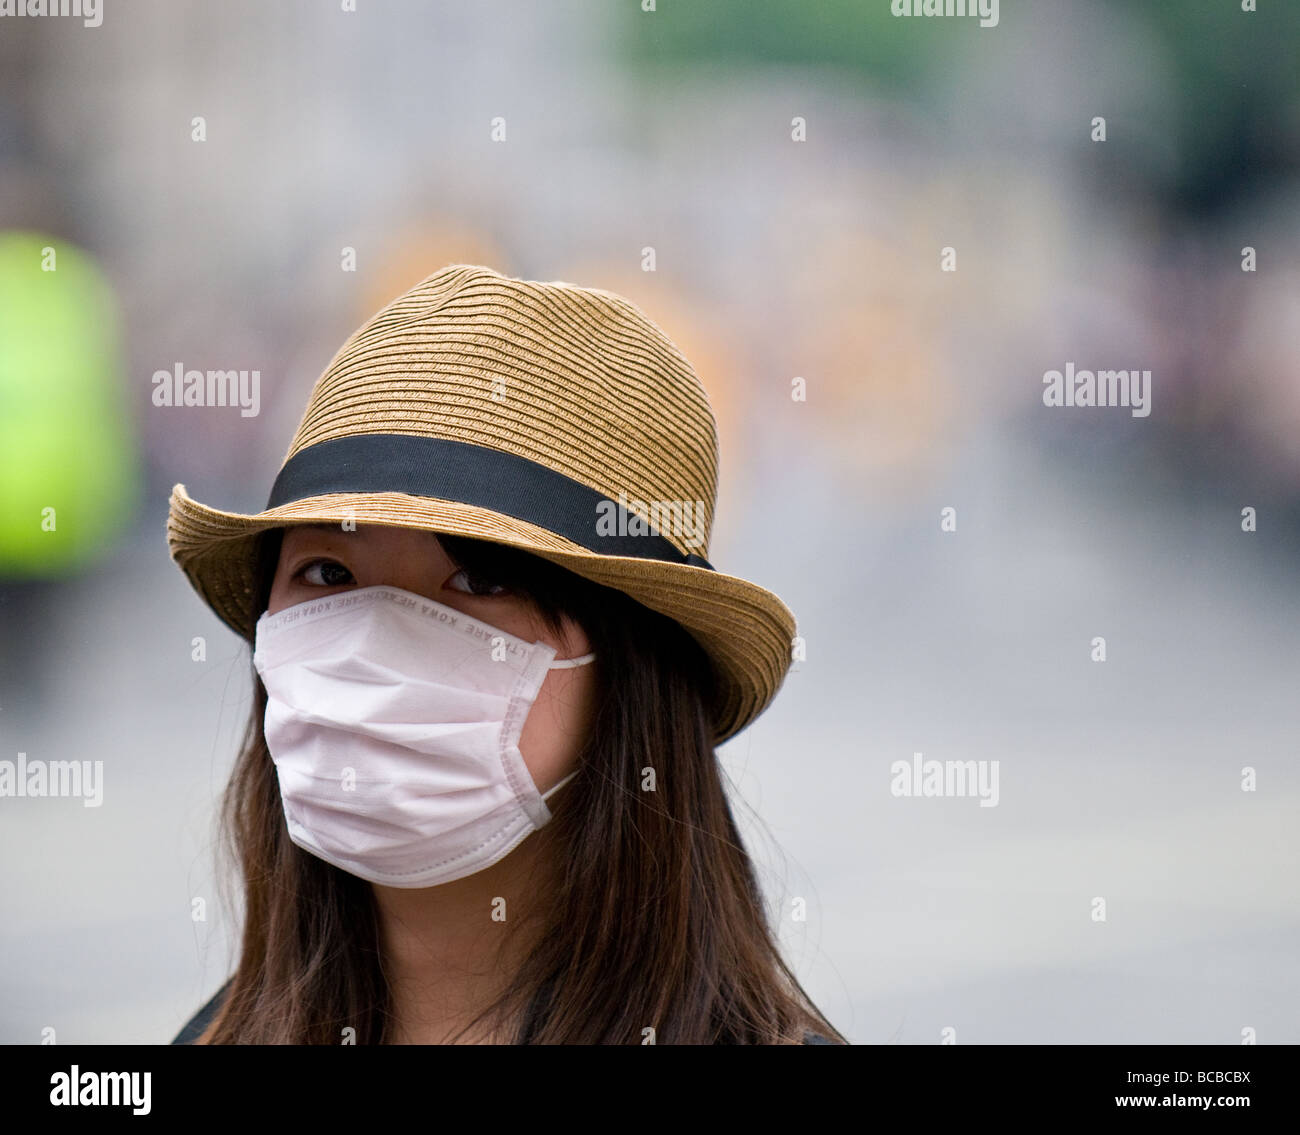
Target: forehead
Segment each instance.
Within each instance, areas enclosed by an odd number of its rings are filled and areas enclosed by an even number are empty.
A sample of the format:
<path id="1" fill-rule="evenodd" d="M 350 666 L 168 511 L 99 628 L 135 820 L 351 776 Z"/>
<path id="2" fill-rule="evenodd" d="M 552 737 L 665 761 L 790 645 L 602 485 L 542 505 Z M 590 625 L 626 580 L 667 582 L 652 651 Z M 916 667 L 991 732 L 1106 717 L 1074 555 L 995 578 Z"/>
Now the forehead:
<path id="1" fill-rule="evenodd" d="M 336 533 L 342 535 L 344 531 L 339 523 L 320 523 L 300 524 L 288 526 L 284 529 L 284 540 L 289 540 Z M 365 526 L 358 525 L 358 533 Z"/>
<path id="2" fill-rule="evenodd" d="M 290 548 L 306 545 L 322 545 L 351 546 L 362 545 L 397 549 L 408 548 L 425 551 L 439 548 L 439 542 L 435 534 L 427 531 L 391 526 L 368 524 L 357 524 L 355 530 L 343 529 L 340 523 L 321 523 L 286 526 L 281 547 Z"/>
<path id="3" fill-rule="evenodd" d="M 341 541 L 346 536 L 354 537 L 361 534 L 359 525 L 356 533 L 344 532 L 339 524 L 317 524 L 295 525 L 286 527 L 283 532 L 282 546 L 286 548 L 309 543 L 314 544 L 327 542 L 336 537 Z"/>

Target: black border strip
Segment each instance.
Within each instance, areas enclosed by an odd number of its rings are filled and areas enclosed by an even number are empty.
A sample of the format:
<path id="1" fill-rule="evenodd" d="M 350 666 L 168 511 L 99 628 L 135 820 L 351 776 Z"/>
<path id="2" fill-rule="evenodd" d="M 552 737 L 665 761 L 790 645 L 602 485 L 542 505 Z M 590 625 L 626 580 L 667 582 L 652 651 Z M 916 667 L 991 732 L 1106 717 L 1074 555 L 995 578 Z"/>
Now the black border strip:
<path id="1" fill-rule="evenodd" d="M 714 569 L 706 559 L 693 553 L 684 555 L 658 531 L 643 535 L 627 534 L 628 522 L 634 515 L 596 490 L 557 471 L 518 455 L 457 440 L 398 434 L 358 434 L 320 442 L 296 453 L 281 469 L 269 494 L 267 509 L 321 494 L 395 492 L 460 502 L 494 511 L 549 530 L 597 554 L 642 558 Z M 613 507 L 618 532 L 607 535 L 596 532 L 603 502 Z"/>

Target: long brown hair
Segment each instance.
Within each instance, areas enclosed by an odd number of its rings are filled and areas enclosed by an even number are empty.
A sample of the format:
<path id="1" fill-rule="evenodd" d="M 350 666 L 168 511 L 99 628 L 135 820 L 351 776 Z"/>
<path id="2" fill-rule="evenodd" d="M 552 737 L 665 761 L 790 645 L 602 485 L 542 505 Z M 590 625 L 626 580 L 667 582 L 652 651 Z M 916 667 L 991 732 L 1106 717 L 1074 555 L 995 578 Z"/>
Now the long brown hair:
<path id="1" fill-rule="evenodd" d="M 542 933 L 500 997 L 478 1019 L 522 1018 L 514 1043 L 641 1044 L 653 1027 L 655 1044 L 801 1044 L 807 1031 L 847 1044 L 817 1009 L 783 959 L 766 915 L 756 875 L 733 818 L 708 727 L 715 690 L 708 656 L 682 626 L 627 597 L 517 549 L 467 538 L 439 536 L 448 556 L 471 574 L 505 585 L 531 600 L 546 623 L 558 631 L 566 614 L 582 625 L 597 656 L 595 712 L 577 776 L 561 790 L 563 802 L 541 833 L 561 849 L 554 902 L 541 904 Z M 288 836 L 273 762 L 263 734 L 266 691 L 253 671 L 254 699 L 244 741 L 222 802 L 222 842 L 243 876 L 244 922 L 240 959 L 204 1043 L 338 1043 L 349 1026 L 356 1044 L 379 1044 L 391 1039 L 391 1014 L 377 907 L 369 884 L 299 849 Z M 266 609 L 283 530 L 267 532 L 259 541 L 259 610 Z M 654 791 L 642 791 L 649 768 L 654 770 Z"/>

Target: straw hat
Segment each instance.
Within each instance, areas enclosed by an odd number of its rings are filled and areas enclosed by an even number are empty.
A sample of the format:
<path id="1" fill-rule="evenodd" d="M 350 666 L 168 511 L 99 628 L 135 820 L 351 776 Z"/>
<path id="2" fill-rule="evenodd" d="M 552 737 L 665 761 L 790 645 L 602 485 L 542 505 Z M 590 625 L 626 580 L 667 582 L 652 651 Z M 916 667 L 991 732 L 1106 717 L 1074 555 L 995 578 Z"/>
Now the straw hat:
<path id="1" fill-rule="evenodd" d="M 181 483 L 172 488 L 167 533 L 170 554 L 214 613 L 251 643 L 255 633 L 254 563 L 257 539 L 268 529 L 301 523 L 352 521 L 415 528 L 482 539 L 522 549 L 616 590 L 683 625 L 714 663 L 722 695 L 715 712 L 715 742 L 725 740 L 749 724 L 771 701 L 788 672 L 796 619 L 777 596 L 750 582 L 718 571 L 707 560 L 719 465 L 716 426 L 705 391 L 690 364 L 662 330 L 626 299 L 601 289 L 507 277 L 485 266 L 458 264 L 441 269 L 381 310 L 350 337 L 318 379 L 263 511 L 251 516 L 222 511 L 195 502 Z"/>

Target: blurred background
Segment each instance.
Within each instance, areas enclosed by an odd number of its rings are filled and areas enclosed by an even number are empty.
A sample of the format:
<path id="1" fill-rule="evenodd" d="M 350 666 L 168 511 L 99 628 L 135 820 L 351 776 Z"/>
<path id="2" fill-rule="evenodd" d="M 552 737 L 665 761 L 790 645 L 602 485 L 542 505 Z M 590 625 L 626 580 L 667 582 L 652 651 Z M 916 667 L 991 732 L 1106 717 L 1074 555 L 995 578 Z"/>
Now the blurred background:
<path id="1" fill-rule="evenodd" d="M 773 589 L 795 610 L 806 649 L 768 712 L 720 750 L 791 963 L 822 1010 L 855 1043 L 1068 1043 L 1300 1042 L 1300 698 L 1300 70 L 1300 5 L 1090 0 L 1002 4 L 998 21 L 891 16 L 887 0 L 710 0 L 411 3 L 108 1 L 98 28 L 74 18 L 0 18 L 0 760 L 103 760 L 103 806 L 56 798 L 0 798 L 0 1042 L 166 1043 L 231 971 L 239 924 L 218 900 L 213 817 L 249 708 L 248 652 L 192 592 L 165 549 L 166 498 L 176 481 L 216 508 L 260 511 L 314 380 L 354 327 L 445 263 L 482 263 L 513 276 L 608 288 L 638 303 L 694 361 L 719 417 L 723 466 L 710 561 Z M 1044 406 L 1043 373 L 1065 367 L 1151 370 L 1151 410 Z M 999 761 L 1000 802 L 893 796 L 891 763 L 924 759 Z M 260 408 L 155 406 L 153 374 L 175 368 L 259 370 Z"/>

